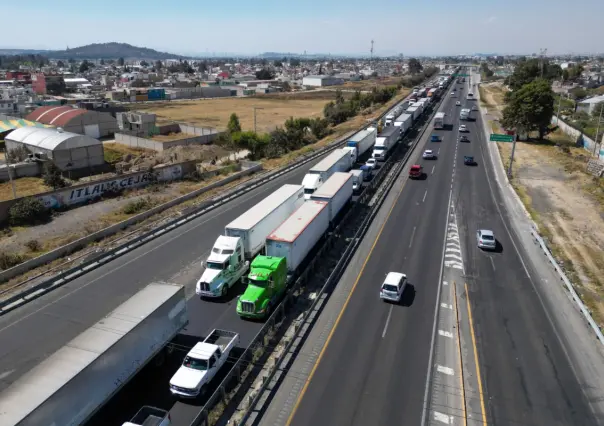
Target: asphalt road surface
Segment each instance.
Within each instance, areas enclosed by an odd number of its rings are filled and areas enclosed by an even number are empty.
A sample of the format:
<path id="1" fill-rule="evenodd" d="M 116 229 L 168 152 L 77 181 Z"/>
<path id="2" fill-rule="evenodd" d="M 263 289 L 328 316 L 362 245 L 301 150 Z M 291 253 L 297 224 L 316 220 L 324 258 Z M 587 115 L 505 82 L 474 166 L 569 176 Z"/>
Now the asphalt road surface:
<path id="1" fill-rule="evenodd" d="M 476 337 L 488 423 L 494 425 L 561 425 L 597 425 L 556 332 L 548 318 L 555 313 L 555 307 L 548 307 L 548 314 L 544 309 L 527 273 L 537 277 L 518 242 L 514 241 L 520 252 L 516 251 L 510 232 L 512 228 L 504 211 L 493 173 L 488 163 L 487 145 L 480 116 L 476 111 L 477 121 L 467 123 L 470 143 L 460 143 L 456 181 L 453 201 L 457 209 L 457 216 Z M 477 248 L 476 230 L 485 228 L 494 231 L 499 244 L 495 252 L 484 252 Z M 479 164 L 475 167 L 463 166 L 463 155 L 473 155 Z M 476 102 L 465 101 L 466 106 Z M 503 219 L 499 212 L 498 206 L 503 214 Z"/>
<path id="2" fill-rule="evenodd" d="M 294 415 L 291 425 L 369 425 L 420 424 L 432 331 L 432 321 L 440 279 L 440 267 L 442 263 L 443 239 L 448 211 L 448 196 L 451 185 L 456 132 L 438 131 L 444 137 L 441 143 L 427 143 L 425 147 L 439 152 L 438 160 L 420 160 L 427 175 L 425 180 L 408 181 L 399 196 L 367 261 L 347 306 L 324 354 L 319 363 Z M 379 287 L 386 273 L 392 271 L 406 273 L 410 284 L 400 304 L 383 303 L 379 298 Z M 456 99 L 447 98 L 439 110 L 450 111 Z M 448 115 L 449 122 L 456 119 Z"/>
<path id="3" fill-rule="evenodd" d="M 216 238 L 228 223 L 285 183 L 300 184 L 305 173 L 314 163 L 304 166 L 162 236 L 34 301 L 0 318 L 0 391 L 5 389 L 25 372 L 37 365 L 44 357 L 56 351 L 66 343 L 95 323 L 146 285 L 155 281 L 166 281 L 186 285 L 188 297 L 189 325 L 183 332 L 183 341 L 192 346 L 198 338 L 207 335 L 214 327 L 237 331 L 241 336 L 241 345 L 245 347 L 261 327 L 261 323 L 240 320 L 235 311 L 236 296 L 243 292 L 243 288 L 236 288 L 230 293 L 227 301 L 202 301 L 194 295 L 194 286 L 202 271 L 200 261 L 206 258 Z M 143 404 L 147 393 L 154 401 L 156 392 L 168 391 L 167 373 L 163 370 L 158 374 L 149 374 L 145 383 L 138 388 Z M 198 403 L 176 403 L 171 399 L 161 399 L 164 409 L 171 409 L 172 420 L 186 422 L 199 411 Z M 128 420 L 141 406 L 130 405 L 120 417 L 120 421 Z M 181 349 L 181 361 L 187 346 L 182 344 Z M 168 378 L 176 371 L 170 367 Z"/>

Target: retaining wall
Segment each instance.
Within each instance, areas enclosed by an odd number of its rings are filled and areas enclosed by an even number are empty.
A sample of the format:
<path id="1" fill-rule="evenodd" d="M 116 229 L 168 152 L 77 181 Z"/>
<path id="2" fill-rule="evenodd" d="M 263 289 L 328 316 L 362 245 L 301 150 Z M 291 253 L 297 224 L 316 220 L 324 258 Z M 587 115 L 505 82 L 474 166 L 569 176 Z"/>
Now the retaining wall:
<path id="1" fill-rule="evenodd" d="M 262 170 L 263 166 L 259 163 L 255 163 L 252 167 L 238 172 L 219 181 L 189 193 L 139 214 L 117 224 L 113 225 L 40 256 L 25 262 L 7 270 L 0 272 L 0 282 L 6 281 L 23 273 L 67 255 L 91 243 L 115 234 L 121 230 L 179 204 L 196 197 L 206 192 L 224 185 L 238 179 Z"/>
<path id="2" fill-rule="evenodd" d="M 552 118 L 551 123 L 558 126 L 564 133 L 568 135 L 575 140 L 582 135 L 583 144 L 583 148 L 591 153 L 597 152 L 599 159 L 604 161 L 604 150 L 602 146 L 602 142 L 604 141 L 604 133 L 599 143 L 596 144 L 593 139 L 590 138 L 574 127 L 570 124 L 566 122 L 554 115 Z M 594 145 L 596 145 L 596 149 L 594 152 Z"/>
<path id="3" fill-rule="evenodd" d="M 159 127 L 160 134 L 177 133 L 181 133 L 194 136 L 186 138 L 161 142 L 124 133 L 115 133 L 115 142 L 135 148 L 140 148 L 152 150 L 159 152 L 178 146 L 198 145 L 211 143 L 217 138 L 220 133 L 215 129 L 209 128 L 198 127 L 177 123 L 165 125 Z"/>

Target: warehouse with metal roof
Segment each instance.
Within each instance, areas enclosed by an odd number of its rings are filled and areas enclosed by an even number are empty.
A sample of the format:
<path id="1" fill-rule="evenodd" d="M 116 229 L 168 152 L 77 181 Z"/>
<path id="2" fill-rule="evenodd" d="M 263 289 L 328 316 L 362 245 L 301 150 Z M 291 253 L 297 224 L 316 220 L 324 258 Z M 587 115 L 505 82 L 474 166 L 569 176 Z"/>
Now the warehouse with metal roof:
<path id="1" fill-rule="evenodd" d="M 61 128 L 54 129 L 50 128 L 24 127 L 12 131 L 5 139 L 7 151 L 24 147 L 33 154 L 41 159 L 50 159 L 62 170 L 74 170 L 105 165 L 102 141 L 88 136 L 65 131 Z"/>
<path id="2" fill-rule="evenodd" d="M 94 111 L 64 105 L 62 106 L 43 106 L 38 108 L 25 117 L 28 120 L 63 128 L 67 132 L 71 132 L 89 136 L 95 138 L 99 138 L 112 135 L 118 131 L 117 120 L 110 113 Z"/>

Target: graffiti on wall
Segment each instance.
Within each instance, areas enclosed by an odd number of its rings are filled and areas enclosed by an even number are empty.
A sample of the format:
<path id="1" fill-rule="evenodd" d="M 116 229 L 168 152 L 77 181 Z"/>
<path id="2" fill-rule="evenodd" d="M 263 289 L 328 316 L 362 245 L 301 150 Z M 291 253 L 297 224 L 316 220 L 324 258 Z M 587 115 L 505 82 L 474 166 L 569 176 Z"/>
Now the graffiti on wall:
<path id="1" fill-rule="evenodd" d="M 49 194 L 42 195 L 38 197 L 44 203 L 46 207 L 55 209 L 71 205 L 78 204 L 101 197 L 105 193 L 110 192 L 115 193 L 123 190 L 146 186 L 154 181 L 169 181 L 178 179 L 182 177 L 182 167 L 178 165 L 160 169 L 156 171 L 140 173 L 92 183 L 88 185 L 74 188 L 68 188 Z"/>

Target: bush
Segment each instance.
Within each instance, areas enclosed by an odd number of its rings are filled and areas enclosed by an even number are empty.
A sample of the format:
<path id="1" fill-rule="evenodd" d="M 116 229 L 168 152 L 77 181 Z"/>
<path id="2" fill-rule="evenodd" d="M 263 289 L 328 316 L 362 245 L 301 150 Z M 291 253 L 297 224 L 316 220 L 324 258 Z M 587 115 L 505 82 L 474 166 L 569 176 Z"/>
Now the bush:
<path id="1" fill-rule="evenodd" d="M 125 214 L 136 214 L 149 209 L 154 206 L 152 201 L 149 197 L 145 197 L 130 202 L 125 205 L 121 211 Z"/>
<path id="2" fill-rule="evenodd" d="M 18 200 L 9 210 L 9 224 L 19 226 L 26 225 L 30 225 L 45 221 L 50 217 L 50 212 L 39 199 L 32 197 L 26 197 Z"/>
<path id="3" fill-rule="evenodd" d="M 31 252 L 36 252 L 41 251 L 42 247 L 42 246 L 38 240 L 33 239 L 26 242 L 25 245 Z"/>
<path id="4" fill-rule="evenodd" d="M 9 269 L 21 263 L 25 260 L 24 256 L 18 253 L 14 253 L 0 252 L 0 269 L 5 270 Z"/>

